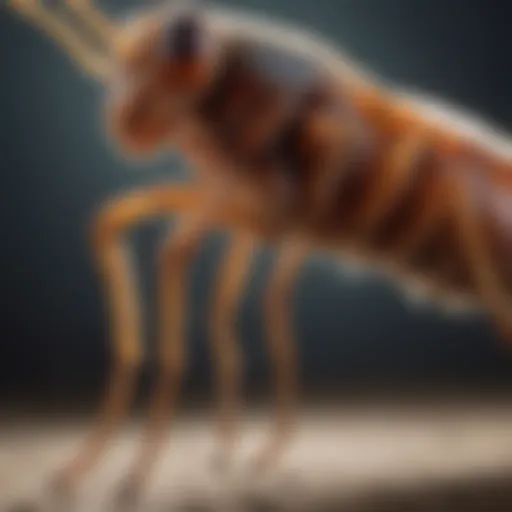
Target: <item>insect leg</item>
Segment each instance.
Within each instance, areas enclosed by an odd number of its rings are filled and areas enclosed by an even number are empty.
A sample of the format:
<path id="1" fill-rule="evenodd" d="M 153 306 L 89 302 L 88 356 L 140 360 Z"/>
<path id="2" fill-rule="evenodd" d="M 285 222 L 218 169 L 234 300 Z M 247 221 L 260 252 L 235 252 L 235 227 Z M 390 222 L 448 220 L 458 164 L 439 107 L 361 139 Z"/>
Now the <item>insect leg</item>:
<path id="1" fill-rule="evenodd" d="M 212 316 L 212 354 L 215 361 L 217 374 L 218 411 L 219 417 L 218 422 L 220 446 L 213 459 L 214 466 L 223 470 L 228 464 L 236 433 L 237 410 L 239 403 L 239 390 L 241 386 L 241 374 L 242 358 L 238 345 L 235 322 L 237 310 L 245 284 L 247 280 L 251 262 L 255 249 L 255 240 L 250 236 L 236 234 L 218 276 L 217 286 L 213 301 Z"/>
<path id="2" fill-rule="evenodd" d="M 195 208 L 199 205 L 200 194 L 192 188 L 162 187 L 131 193 L 112 201 L 101 210 L 93 225 L 93 247 L 96 260 L 107 288 L 109 304 L 111 312 L 111 332 L 114 354 L 114 368 L 109 389 L 96 427 L 71 462 L 58 472 L 52 483 L 54 490 L 62 492 L 71 490 L 85 474 L 93 468 L 104 452 L 110 440 L 117 430 L 130 402 L 133 386 L 141 356 L 140 307 L 134 281 L 134 277 L 124 242 L 124 235 L 128 229 L 160 214 L 171 214 Z"/>
<path id="3" fill-rule="evenodd" d="M 102 245 L 100 257 L 100 267 L 107 283 L 112 317 L 112 329 L 114 341 L 114 364 L 108 390 L 97 425 L 76 456 L 58 475 L 55 484 L 58 490 L 64 491 L 72 488 L 75 483 L 94 466 L 104 452 L 109 440 L 119 425 L 130 402 L 134 383 L 141 357 L 139 307 L 137 294 L 133 282 L 134 274 L 130 264 L 126 248 L 115 240 L 111 240 Z"/>
<path id="4" fill-rule="evenodd" d="M 252 468 L 257 471 L 264 470 L 277 461 L 291 435 L 296 405 L 298 363 L 292 322 L 291 303 L 291 293 L 298 274 L 305 260 L 307 252 L 301 245 L 284 245 L 279 255 L 264 298 L 264 308 L 267 331 L 267 340 L 269 355 L 272 364 L 275 377 L 276 393 L 276 408 L 275 427 L 269 441 L 251 463 Z"/>
<path id="5" fill-rule="evenodd" d="M 204 212 L 184 220 L 178 225 L 178 229 L 174 236 L 166 240 L 160 252 L 159 273 L 159 350 L 159 372 L 152 400 L 150 405 L 149 420 L 139 454 L 122 484 L 118 498 L 123 510 L 125 505 L 131 505 L 137 501 L 162 448 L 167 432 L 167 427 L 172 417 L 178 398 L 187 362 L 186 339 L 186 318 L 188 295 L 187 290 L 189 266 L 200 243 L 212 227 L 213 211 Z"/>

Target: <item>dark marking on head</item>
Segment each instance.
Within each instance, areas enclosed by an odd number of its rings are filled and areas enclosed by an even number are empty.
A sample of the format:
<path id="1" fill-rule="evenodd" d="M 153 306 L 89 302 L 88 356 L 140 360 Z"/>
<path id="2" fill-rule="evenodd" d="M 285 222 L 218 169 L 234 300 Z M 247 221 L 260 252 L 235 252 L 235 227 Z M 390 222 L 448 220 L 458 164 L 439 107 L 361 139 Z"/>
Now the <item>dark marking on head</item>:
<path id="1" fill-rule="evenodd" d="M 186 12 L 179 15 L 169 23 L 164 32 L 164 50 L 166 58 L 178 63 L 187 63 L 203 57 L 208 48 L 207 34 L 203 19 L 199 12 Z"/>
<path id="2" fill-rule="evenodd" d="M 166 48 L 172 58 L 182 61 L 191 59 L 200 52 L 201 42 L 201 28 L 200 23 L 196 16 L 192 15 L 185 15 L 172 24 L 167 30 L 166 35 Z"/>
<path id="3" fill-rule="evenodd" d="M 159 77 L 162 85 L 177 98 L 195 101 L 203 92 L 211 86 L 211 81 L 215 75 L 220 53 L 218 42 L 203 12 L 195 10 L 187 10 L 182 12 L 171 15 L 162 28 L 160 39 L 161 47 Z"/>

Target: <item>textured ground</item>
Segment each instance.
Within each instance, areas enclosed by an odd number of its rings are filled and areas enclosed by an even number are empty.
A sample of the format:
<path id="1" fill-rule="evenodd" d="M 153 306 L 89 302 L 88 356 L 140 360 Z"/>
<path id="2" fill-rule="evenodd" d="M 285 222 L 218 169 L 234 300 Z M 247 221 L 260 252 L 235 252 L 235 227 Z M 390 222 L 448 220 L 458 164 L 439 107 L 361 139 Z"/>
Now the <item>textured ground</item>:
<path id="1" fill-rule="evenodd" d="M 354 407 L 338 412 L 328 409 L 303 414 L 301 429 L 293 447 L 279 468 L 265 477 L 253 478 L 243 472 L 243 462 L 261 440 L 264 433 L 263 417 L 256 416 L 246 419 L 247 434 L 232 474 L 223 480 L 211 474 L 206 463 L 212 448 L 211 423 L 199 416 L 181 417 L 171 433 L 171 441 L 154 478 L 143 510 L 147 512 L 191 510 L 274 511 L 443 512 L 460 511 L 504 512 L 512 509 L 512 408 L 502 403 L 424 405 L 409 407 Z M 88 426 L 81 421 L 38 421 L 14 420 L 2 424 L 0 442 L 0 511 L 18 510 L 13 505 L 40 500 L 40 486 L 49 471 L 70 454 Z M 88 480 L 79 493 L 73 510 L 87 512 L 110 510 L 109 499 L 134 452 L 138 429 L 136 423 L 126 429 L 103 464 Z"/>

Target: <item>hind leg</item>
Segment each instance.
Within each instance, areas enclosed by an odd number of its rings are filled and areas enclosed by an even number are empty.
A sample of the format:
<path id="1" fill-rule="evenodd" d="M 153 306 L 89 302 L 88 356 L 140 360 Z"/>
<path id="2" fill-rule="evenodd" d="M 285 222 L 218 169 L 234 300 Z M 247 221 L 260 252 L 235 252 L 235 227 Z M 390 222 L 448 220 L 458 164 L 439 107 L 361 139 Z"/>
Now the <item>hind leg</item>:
<path id="1" fill-rule="evenodd" d="M 216 368 L 216 383 L 218 402 L 218 431 L 219 445 L 214 454 L 213 461 L 215 469 L 225 469 L 229 464 L 236 435 L 237 411 L 239 407 L 239 397 L 241 385 L 242 359 L 236 333 L 236 316 L 238 307 L 248 275 L 255 248 L 255 240 L 250 236 L 236 234 L 220 269 L 212 309 L 212 353 Z"/>
<path id="2" fill-rule="evenodd" d="M 187 362 L 186 339 L 186 330 L 188 294 L 188 270 L 193 257 L 205 235 L 212 227 L 210 215 L 198 215 L 180 222 L 177 232 L 163 244 L 160 254 L 158 286 L 159 290 L 159 366 L 158 375 L 150 406 L 149 419 L 140 451 L 127 476 L 122 483 L 118 497 L 119 505 L 124 509 L 137 503 L 153 468 L 157 462 L 167 436 L 167 430 L 176 407 Z"/>
<path id="3" fill-rule="evenodd" d="M 263 448 L 251 462 L 251 469 L 258 471 L 267 469 L 278 461 L 291 437 L 296 411 L 298 362 L 295 339 L 293 329 L 291 308 L 293 285 L 306 258 L 307 253 L 302 246 L 291 244 L 283 246 L 280 253 L 264 299 L 264 315 L 267 332 L 267 347 L 275 379 L 276 397 L 275 424 L 269 440 Z"/>

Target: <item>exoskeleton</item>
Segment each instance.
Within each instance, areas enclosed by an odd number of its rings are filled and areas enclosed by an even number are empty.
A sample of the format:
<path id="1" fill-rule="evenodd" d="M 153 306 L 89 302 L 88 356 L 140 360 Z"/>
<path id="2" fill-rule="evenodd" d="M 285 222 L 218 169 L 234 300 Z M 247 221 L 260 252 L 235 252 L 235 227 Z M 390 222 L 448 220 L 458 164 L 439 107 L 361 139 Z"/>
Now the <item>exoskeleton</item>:
<path id="1" fill-rule="evenodd" d="M 160 367 L 145 442 L 123 489 L 138 492 L 162 445 L 186 365 L 186 338 L 187 268 L 200 242 L 215 229 L 228 228 L 235 234 L 219 276 L 212 316 L 212 337 L 217 373 L 222 448 L 219 455 L 225 462 L 234 439 L 241 362 L 234 327 L 236 309 L 256 242 L 261 239 L 278 247 L 279 257 L 265 297 L 267 337 L 275 374 L 278 404 L 275 434 L 257 459 L 257 467 L 266 466 L 280 454 L 290 431 L 295 403 L 297 360 L 288 306 L 295 276 L 310 251 L 324 251 L 341 260 L 349 256 L 388 273 L 408 289 L 420 287 L 433 299 L 449 306 L 455 303 L 489 312 L 501 334 L 512 335 L 512 171 L 509 141 L 486 124 L 428 98 L 403 92 L 366 73 L 319 38 L 286 25 L 205 6 L 191 8 L 172 4 L 148 8 L 122 23 L 108 20 L 86 0 L 72 0 L 64 7 L 95 31 L 95 44 L 72 28 L 62 9 L 49 9 L 35 0 L 10 0 L 10 5 L 57 39 L 86 71 L 105 85 L 103 108 L 106 130 L 121 151 L 135 158 L 149 158 L 161 151 L 178 151 L 190 164 L 192 183 L 150 187 L 110 200 L 95 218 L 92 231 L 93 248 L 109 297 L 115 362 L 112 383 L 98 427 L 71 464 L 59 473 L 58 484 L 71 487 L 99 459 L 128 405 L 141 354 L 140 309 L 123 238 L 131 227 L 159 216 L 180 215 L 177 232 L 161 246 L 159 265 Z"/>

